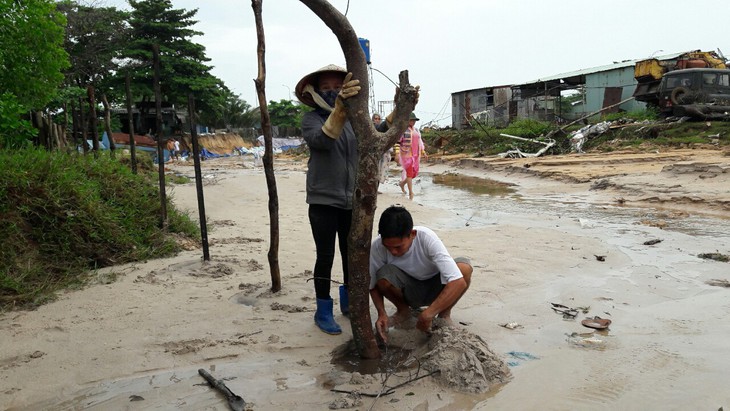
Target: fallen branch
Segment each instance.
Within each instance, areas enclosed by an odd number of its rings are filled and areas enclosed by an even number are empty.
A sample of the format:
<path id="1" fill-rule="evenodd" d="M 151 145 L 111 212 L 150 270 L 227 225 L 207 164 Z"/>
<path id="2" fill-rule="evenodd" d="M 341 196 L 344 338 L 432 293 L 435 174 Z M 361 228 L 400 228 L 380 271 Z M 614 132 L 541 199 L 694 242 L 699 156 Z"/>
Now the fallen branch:
<path id="1" fill-rule="evenodd" d="M 500 133 L 500 136 L 506 137 L 523 141 L 537 143 L 545 145 L 545 146 L 537 152 L 533 154 L 529 153 L 524 153 L 518 149 L 510 150 L 504 153 L 500 153 L 499 156 L 503 158 L 509 156 L 513 154 L 517 154 L 521 157 L 538 157 L 543 154 L 549 149 L 556 144 L 555 140 L 551 139 L 547 142 L 516 136 L 511 135 L 503 133 Z"/>

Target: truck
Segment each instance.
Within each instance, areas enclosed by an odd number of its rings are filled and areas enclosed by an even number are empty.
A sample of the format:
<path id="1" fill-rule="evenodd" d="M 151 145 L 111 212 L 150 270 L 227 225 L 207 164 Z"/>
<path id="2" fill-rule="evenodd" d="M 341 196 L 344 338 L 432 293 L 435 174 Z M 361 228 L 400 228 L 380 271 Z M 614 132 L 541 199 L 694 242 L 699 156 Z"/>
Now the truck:
<path id="1" fill-rule="evenodd" d="M 662 116 L 684 116 L 700 119 L 730 119 L 730 69 L 722 53 L 708 52 L 698 50 L 680 54 L 671 59 L 660 60 L 652 58 L 636 62 L 634 73 L 637 85 L 633 95 L 636 99 L 656 108 Z"/>

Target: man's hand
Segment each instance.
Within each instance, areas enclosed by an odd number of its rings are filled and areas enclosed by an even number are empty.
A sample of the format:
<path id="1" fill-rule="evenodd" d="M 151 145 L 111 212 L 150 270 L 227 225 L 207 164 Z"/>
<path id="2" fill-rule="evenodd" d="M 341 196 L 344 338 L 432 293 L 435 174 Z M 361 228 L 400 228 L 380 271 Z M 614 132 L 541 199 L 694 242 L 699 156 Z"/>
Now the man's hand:
<path id="1" fill-rule="evenodd" d="M 389 324 L 389 320 L 387 314 L 385 315 L 379 315 L 377 319 L 375 324 L 377 333 L 383 342 L 387 344 L 387 336 Z"/>
<path id="2" fill-rule="evenodd" d="M 416 325 L 417 329 L 425 333 L 429 333 L 432 325 L 433 320 L 435 317 L 435 315 L 431 315 L 427 309 L 422 311 L 418 317 Z"/>

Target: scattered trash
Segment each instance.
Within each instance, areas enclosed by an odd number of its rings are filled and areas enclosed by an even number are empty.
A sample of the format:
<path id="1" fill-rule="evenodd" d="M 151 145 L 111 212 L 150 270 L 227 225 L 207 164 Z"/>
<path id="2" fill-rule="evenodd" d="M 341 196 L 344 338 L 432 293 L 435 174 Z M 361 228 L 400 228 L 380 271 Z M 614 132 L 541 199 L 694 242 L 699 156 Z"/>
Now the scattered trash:
<path id="1" fill-rule="evenodd" d="M 588 125 L 578 130 L 571 133 L 569 137 L 571 148 L 575 151 L 579 153 L 583 153 L 582 148 L 585 142 L 589 137 L 594 136 L 598 136 L 608 131 L 611 124 L 611 122 L 605 121 L 604 122 L 598 123 L 594 125 Z"/>
<path id="2" fill-rule="evenodd" d="M 573 345 L 584 348 L 605 348 L 605 340 L 596 337 L 594 336 L 586 337 L 576 332 L 569 334 L 565 334 L 568 336 L 567 341 Z"/>
<path id="3" fill-rule="evenodd" d="M 604 262 L 606 258 L 606 256 L 602 255 L 595 255 L 596 260 L 599 261 Z"/>
<path id="4" fill-rule="evenodd" d="M 730 288 L 730 282 L 726 279 L 712 279 L 707 281 L 706 280 L 706 284 L 713 286 L 723 287 L 728 288 Z"/>
<path id="5" fill-rule="evenodd" d="M 511 323 L 497 324 L 500 326 L 511 330 L 519 328 L 524 328 L 522 325 L 515 322 L 509 322 Z"/>
<path id="6" fill-rule="evenodd" d="M 660 239 L 653 239 L 644 242 L 643 245 L 654 245 L 659 243 L 663 241 Z"/>
<path id="7" fill-rule="evenodd" d="M 715 252 L 717 253 L 704 253 L 698 254 L 698 258 L 708 259 L 723 262 L 730 262 L 730 256 L 719 253 Z"/>
<path id="8" fill-rule="evenodd" d="M 538 357 L 526 352 L 514 351 L 506 353 L 511 357 L 515 359 L 524 361 L 529 360 L 536 360 L 540 358 Z M 520 365 L 520 361 L 507 361 L 508 366 L 512 367 Z"/>
<path id="9" fill-rule="evenodd" d="M 585 314 L 587 314 L 590 310 L 591 307 L 589 306 L 579 306 L 575 308 L 581 311 Z"/>
<path id="10" fill-rule="evenodd" d="M 600 330 L 607 329 L 612 322 L 610 319 L 604 319 L 597 316 L 591 318 L 587 318 L 582 321 L 581 324 L 586 327 Z"/>
<path id="11" fill-rule="evenodd" d="M 558 313 L 562 314 L 564 319 L 574 319 L 578 314 L 578 310 L 566 306 L 561 304 L 551 303 L 549 303 L 553 306 L 551 308 L 557 313 Z"/>

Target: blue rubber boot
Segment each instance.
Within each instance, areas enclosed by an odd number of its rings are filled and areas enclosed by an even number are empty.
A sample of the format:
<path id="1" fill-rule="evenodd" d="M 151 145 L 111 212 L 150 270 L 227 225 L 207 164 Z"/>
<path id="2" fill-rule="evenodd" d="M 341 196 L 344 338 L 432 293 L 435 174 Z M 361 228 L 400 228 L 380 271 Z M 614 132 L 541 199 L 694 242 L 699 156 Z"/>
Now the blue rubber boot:
<path id="1" fill-rule="evenodd" d="M 341 312 L 344 316 L 349 317 L 350 312 L 349 309 L 349 301 L 348 290 L 345 285 L 339 285 L 340 306 Z"/>
<path id="2" fill-rule="evenodd" d="M 335 335 L 342 333 L 341 327 L 336 323 L 333 317 L 333 300 L 330 298 L 326 300 L 322 299 L 316 299 L 317 307 L 314 318 L 315 323 L 324 333 Z"/>

